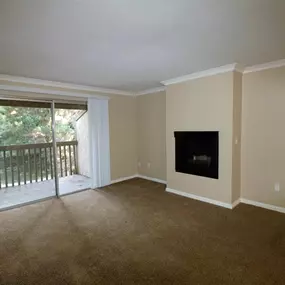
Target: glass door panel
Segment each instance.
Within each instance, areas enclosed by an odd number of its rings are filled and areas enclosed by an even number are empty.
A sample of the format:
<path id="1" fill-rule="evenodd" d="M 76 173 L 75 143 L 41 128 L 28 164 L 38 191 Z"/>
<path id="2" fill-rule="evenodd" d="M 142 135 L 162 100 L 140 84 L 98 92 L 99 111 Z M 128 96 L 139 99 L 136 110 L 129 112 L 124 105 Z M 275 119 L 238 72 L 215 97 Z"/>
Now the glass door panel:
<path id="1" fill-rule="evenodd" d="M 0 209 L 10 208 L 15 206 L 40 200 L 55 196 L 53 146 L 52 142 L 51 113 L 51 104 L 47 102 L 38 102 L 14 101 L 10 104 L 8 100 L 0 100 Z"/>
<path id="2" fill-rule="evenodd" d="M 65 108 L 55 108 L 55 132 L 56 142 L 57 164 L 59 190 L 59 195 L 65 195 L 91 188 L 91 182 L 89 170 L 89 148 L 88 125 L 88 115 L 86 110 L 76 109 L 69 109 L 68 106 Z"/>

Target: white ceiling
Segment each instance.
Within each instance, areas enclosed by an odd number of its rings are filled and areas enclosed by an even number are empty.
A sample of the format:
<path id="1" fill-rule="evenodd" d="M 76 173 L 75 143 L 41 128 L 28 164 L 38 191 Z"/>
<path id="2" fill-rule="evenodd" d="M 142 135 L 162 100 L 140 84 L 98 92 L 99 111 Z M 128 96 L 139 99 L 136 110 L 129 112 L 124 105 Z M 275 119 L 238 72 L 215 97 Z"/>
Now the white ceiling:
<path id="1" fill-rule="evenodd" d="M 48 80 L 65 82 L 131 91 L 140 91 L 161 86 L 160 81 L 236 62 L 248 65 L 253 65 L 277 60 L 285 58 L 285 0 L 103 0 L 0 0 L 0 73 Z"/>

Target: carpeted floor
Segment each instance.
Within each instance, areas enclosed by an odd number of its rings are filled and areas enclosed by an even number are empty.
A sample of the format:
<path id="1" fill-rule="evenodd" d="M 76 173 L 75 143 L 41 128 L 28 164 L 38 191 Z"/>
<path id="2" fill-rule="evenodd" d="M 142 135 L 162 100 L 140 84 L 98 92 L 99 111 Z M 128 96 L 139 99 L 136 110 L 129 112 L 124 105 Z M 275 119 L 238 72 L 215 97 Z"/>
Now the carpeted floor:
<path id="1" fill-rule="evenodd" d="M 240 205 L 233 211 L 174 195 L 164 192 L 164 185 L 140 179 L 134 179 L 127 182 L 116 184 L 97 191 L 90 190 L 64 197 L 60 200 L 55 199 L 0 213 L 0 284 L 14 284 L 98 284 L 102 285 L 123 284 L 240 284 L 285 284 L 285 215 L 246 205 Z"/>

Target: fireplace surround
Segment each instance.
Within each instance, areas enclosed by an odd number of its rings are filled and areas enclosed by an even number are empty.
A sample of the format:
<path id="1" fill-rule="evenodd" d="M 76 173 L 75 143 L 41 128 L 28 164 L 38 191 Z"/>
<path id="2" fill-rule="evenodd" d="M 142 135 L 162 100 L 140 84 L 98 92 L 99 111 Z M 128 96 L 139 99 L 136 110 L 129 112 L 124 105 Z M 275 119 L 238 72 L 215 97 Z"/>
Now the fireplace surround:
<path id="1" fill-rule="evenodd" d="M 219 131 L 174 131 L 175 143 L 175 168 L 176 172 L 200 176 L 217 179 L 219 178 Z"/>

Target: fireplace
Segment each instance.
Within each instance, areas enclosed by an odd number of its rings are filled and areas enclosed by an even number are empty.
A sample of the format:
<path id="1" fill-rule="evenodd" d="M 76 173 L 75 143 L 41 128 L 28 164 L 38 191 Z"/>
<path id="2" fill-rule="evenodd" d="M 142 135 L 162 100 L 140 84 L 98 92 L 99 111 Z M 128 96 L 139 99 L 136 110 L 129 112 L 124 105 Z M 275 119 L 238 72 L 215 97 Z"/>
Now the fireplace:
<path id="1" fill-rule="evenodd" d="M 184 173 L 218 179 L 219 161 L 219 132 L 215 131 L 174 131 L 175 143 L 175 168 L 176 172 Z"/>

